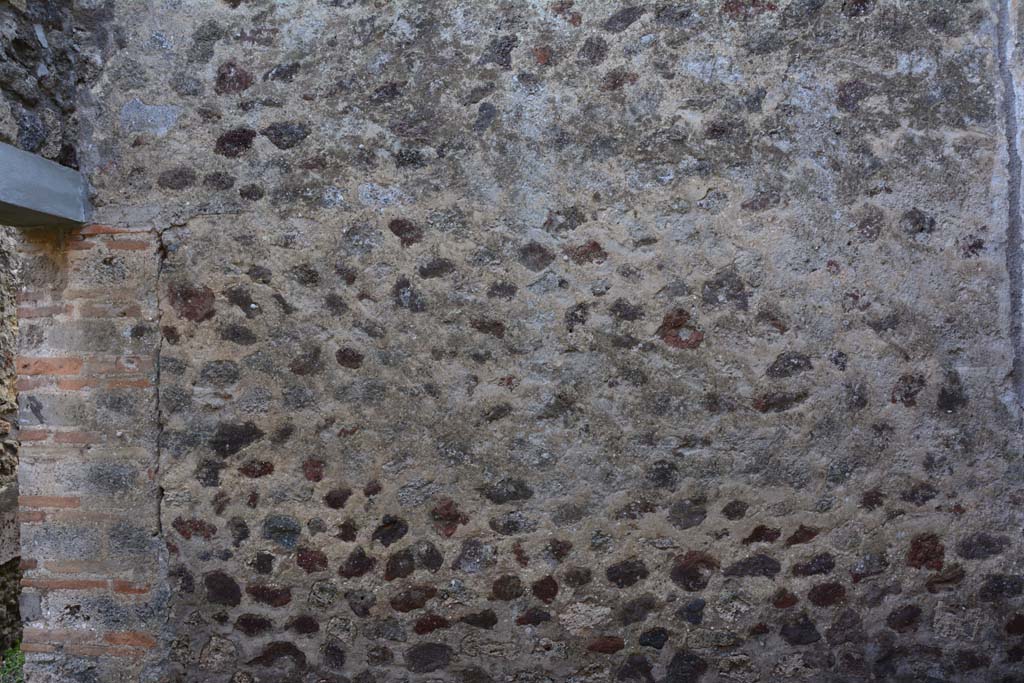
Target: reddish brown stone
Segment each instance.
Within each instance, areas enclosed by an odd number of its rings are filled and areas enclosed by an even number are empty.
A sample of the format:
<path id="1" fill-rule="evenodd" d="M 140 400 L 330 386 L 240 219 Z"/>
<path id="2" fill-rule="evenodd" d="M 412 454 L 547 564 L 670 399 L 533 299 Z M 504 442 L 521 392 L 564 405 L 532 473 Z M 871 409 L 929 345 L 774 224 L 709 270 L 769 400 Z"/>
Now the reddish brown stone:
<path id="1" fill-rule="evenodd" d="M 563 252 L 566 255 L 574 262 L 581 265 L 597 262 L 598 263 L 602 262 L 607 258 L 608 254 L 597 241 L 592 240 L 580 245 L 566 248 Z"/>
<path id="2" fill-rule="evenodd" d="M 868 510 L 873 510 L 883 505 L 886 496 L 877 488 L 865 492 L 862 496 L 860 506 Z"/>
<path id="3" fill-rule="evenodd" d="M 517 625 L 526 625 L 535 626 L 546 622 L 551 621 L 552 617 L 550 613 L 544 610 L 537 608 L 529 608 L 517 617 L 516 622 Z"/>
<path id="4" fill-rule="evenodd" d="M 218 94 L 232 94 L 241 92 L 250 87 L 253 83 L 253 77 L 249 72 L 234 61 L 227 61 L 219 66 L 216 73 L 215 92 Z"/>
<path id="5" fill-rule="evenodd" d="M 820 533 L 819 529 L 805 526 L 801 524 L 784 542 L 785 546 L 790 547 L 795 545 L 808 543 L 816 537 Z"/>
<path id="6" fill-rule="evenodd" d="M 516 541 L 513 545 L 513 554 L 517 562 L 520 566 L 525 568 L 529 566 L 530 558 L 523 547 L 520 541 Z"/>
<path id="7" fill-rule="evenodd" d="M 796 605 L 799 601 L 797 596 L 785 588 L 780 588 L 774 595 L 772 601 L 773 606 L 778 609 L 787 609 Z"/>
<path id="8" fill-rule="evenodd" d="M 273 622 L 269 619 L 265 617 L 253 614 L 242 614 L 235 621 L 234 628 L 248 636 L 253 637 L 269 631 L 273 628 Z"/>
<path id="9" fill-rule="evenodd" d="M 450 627 L 450 623 L 445 617 L 431 613 L 419 618 L 415 623 L 413 629 L 416 634 L 423 635 L 428 634 L 434 631 Z"/>
<path id="10" fill-rule="evenodd" d="M 808 600 L 813 604 L 820 607 L 832 606 L 845 600 L 846 590 L 842 584 L 835 582 L 830 582 L 814 586 L 808 593 Z"/>
<path id="11" fill-rule="evenodd" d="M 752 407 L 759 412 L 764 413 L 779 413 L 787 411 L 803 403 L 808 397 L 807 392 L 801 391 L 794 392 L 776 391 L 770 391 L 756 397 L 752 403 Z"/>
<path id="12" fill-rule="evenodd" d="M 336 488 L 328 492 L 324 497 L 324 502 L 326 506 L 332 509 L 340 509 L 344 507 L 352 493 L 351 489 L 345 488 Z"/>
<path id="13" fill-rule="evenodd" d="M 492 585 L 491 600 L 509 601 L 513 600 L 524 594 L 524 588 L 521 581 L 517 576 L 511 575 L 504 575 L 495 580 Z"/>
<path id="14" fill-rule="evenodd" d="M 591 641 L 587 646 L 588 651 L 605 654 L 614 654 L 624 648 L 624 641 L 621 637 L 615 636 L 601 636 Z"/>
<path id="15" fill-rule="evenodd" d="M 722 12 L 735 20 L 748 19 L 763 13 L 777 11 L 777 4 L 768 0 L 726 0 L 721 7 Z"/>
<path id="16" fill-rule="evenodd" d="M 250 460 L 239 468 L 239 473 L 248 478 L 259 478 L 270 475 L 274 472 L 274 467 L 273 463 L 266 461 Z"/>
<path id="17" fill-rule="evenodd" d="M 567 558 L 573 547 L 571 542 L 566 540 L 552 539 L 547 545 L 548 555 L 557 562 L 562 562 Z"/>
<path id="18" fill-rule="evenodd" d="M 410 576 L 415 571 L 415 558 L 411 548 L 406 548 L 392 555 L 388 560 L 385 567 L 384 580 L 389 581 Z"/>
<path id="19" fill-rule="evenodd" d="M 606 577 L 610 583 L 620 588 L 625 588 L 631 586 L 648 577 L 649 572 L 643 560 L 636 558 L 630 558 L 609 566 L 606 570 Z"/>
<path id="20" fill-rule="evenodd" d="M 186 284 L 176 284 L 170 286 L 168 290 L 168 300 L 180 317 L 196 323 L 200 323 L 215 316 L 214 302 L 216 294 L 209 288 L 204 286 L 196 287 Z"/>
<path id="21" fill-rule="evenodd" d="M 792 571 L 792 575 L 804 577 L 831 573 L 835 566 L 835 558 L 829 553 L 823 553 L 813 557 L 807 561 L 794 564 Z"/>
<path id="22" fill-rule="evenodd" d="M 246 593 L 256 601 L 274 607 L 282 607 L 290 603 L 292 599 L 291 589 L 287 587 L 274 584 L 250 584 L 246 586 Z"/>
<path id="23" fill-rule="evenodd" d="M 218 154 L 230 158 L 234 158 L 238 157 L 251 148 L 254 141 L 257 136 L 256 131 L 245 127 L 239 127 L 227 131 L 220 135 L 216 141 L 214 151 Z"/>
<path id="24" fill-rule="evenodd" d="M 350 369 L 360 369 L 364 360 L 364 355 L 356 349 L 350 348 L 340 348 L 336 353 L 336 362 L 342 367 Z"/>
<path id="25" fill-rule="evenodd" d="M 299 615 L 292 619 L 286 624 L 286 628 L 301 635 L 310 635 L 319 632 L 320 628 L 319 622 L 313 617 L 309 615 Z"/>
<path id="26" fill-rule="evenodd" d="M 345 562 L 340 566 L 338 571 L 339 575 L 345 578 L 356 578 L 364 575 L 372 571 L 376 564 L 376 559 L 367 555 L 362 547 L 356 547 L 349 555 Z"/>
<path id="27" fill-rule="evenodd" d="M 296 561 L 297 565 L 308 573 L 326 570 L 328 565 L 327 557 L 323 552 L 316 549 L 304 547 L 300 547 L 296 553 Z"/>
<path id="28" fill-rule="evenodd" d="M 479 332 L 500 339 L 504 338 L 506 331 L 506 327 L 504 323 L 498 320 L 483 318 L 472 319 L 470 323 L 473 328 Z"/>
<path id="29" fill-rule="evenodd" d="M 922 611 L 917 605 L 905 605 L 892 611 L 886 619 L 886 623 L 889 628 L 899 633 L 904 633 L 917 630 L 921 617 Z"/>
<path id="30" fill-rule="evenodd" d="M 716 559 L 701 551 L 690 551 L 684 555 L 676 557 L 670 576 L 673 582 L 685 590 L 693 592 L 703 590 L 707 585 L 712 573 L 720 567 Z"/>
<path id="31" fill-rule="evenodd" d="M 532 50 L 534 58 L 537 64 L 541 66 L 547 66 L 552 63 L 553 55 L 553 51 L 551 47 L 547 45 L 543 45 L 534 48 Z"/>
<path id="32" fill-rule="evenodd" d="M 657 336 L 665 343 L 673 348 L 686 349 L 694 349 L 699 347 L 705 338 L 703 333 L 690 325 L 690 313 L 684 309 L 679 308 L 666 313 L 660 326 L 656 332 Z M 687 332 L 686 337 L 682 336 L 683 331 Z"/>
<path id="33" fill-rule="evenodd" d="M 921 534 L 912 539 L 907 558 L 907 565 L 916 568 L 925 568 L 933 570 L 941 570 L 943 566 L 945 548 L 936 534 Z"/>
<path id="34" fill-rule="evenodd" d="M 190 539 L 194 536 L 209 540 L 217 533 L 217 527 L 214 525 L 199 519 L 185 519 L 178 517 L 172 522 L 172 526 L 184 539 Z"/>
<path id="35" fill-rule="evenodd" d="M 493 610 L 488 609 L 480 612 L 468 614 L 462 617 L 462 622 L 474 627 L 484 629 L 492 629 L 498 622 L 496 614 Z"/>
<path id="36" fill-rule="evenodd" d="M 553 576 L 548 575 L 532 584 L 532 591 L 535 597 L 547 604 L 553 602 L 558 592 L 558 584 Z"/>
<path id="37" fill-rule="evenodd" d="M 399 240 L 402 247 L 408 247 L 422 240 L 423 236 L 423 231 L 411 221 L 406 219 L 394 219 L 389 222 L 389 229 Z"/>
<path id="38" fill-rule="evenodd" d="M 303 462 L 303 475 L 307 480 L 315 483 L 321 481 L 324 475 L 325 463 L 321 460 L 310 458 Z"/>
<path id="39" fill-rule="evenodd" d="M 407 612 L 422 608 L 431 599 L 437 594 L 437 589 L 428 585 L 411 585 L 394 596 L 390 601 L 392 608 L 400 612 Z"/>
<path id="40" fill-rule="evenodd" d="M 434 521 L 438 534 L 444 537 L 449 537 L 453 535 L 459 526 L 468 523 L 469 519 L 467 515 L 463 514 L 453 500 L 445 497 L 440 499 L 431 511 L 431 516 Z"/>
<path id="41" fill-rule="evenodd" d="M 742 544 L 763 543 L 772 543 L 777 540 L 781 535 L 781 530 L 776 528 L 771 528 L 764 525 L 757 525 L 747 537 L 742 540 Z"/>
<path id="42" fill-rule="evenodd" d="M 618 90 L 627 85 L 635 84 L 639 78 L 638 74 L 622 67 L 613 68 L 603 76 L 600 83 L 600 90 L 607 92 L 612 92 Z"/>
<path id="43" fill-rule="evenodd" d="M 388 547 L 402 538 L 407 534 L 409 529 L 408 524 L 404 519 L 391 515 L 384 515 L 381 522 L 371 535 L 372 539 L 381 543 L 384 547 Z"/>
<path id="44" fill-rule="evenodd" d="M 357 538 L 358 532 L 358 528 L 354 521 L 349 519 L 338 525 L 338 533 L 336 534 L 336 538 L 348 542 L 354 542 Z"/>

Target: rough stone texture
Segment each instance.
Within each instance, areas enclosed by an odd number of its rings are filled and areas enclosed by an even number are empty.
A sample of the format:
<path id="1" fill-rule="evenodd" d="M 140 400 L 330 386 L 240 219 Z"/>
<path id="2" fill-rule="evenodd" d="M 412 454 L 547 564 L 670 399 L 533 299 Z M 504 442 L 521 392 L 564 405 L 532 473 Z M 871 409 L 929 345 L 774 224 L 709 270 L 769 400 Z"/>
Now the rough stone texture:
<path id="1" fill-rule="evenodd" d="M 17 324 L 15 295 L 19 262 L 13 232 L 0 228 L 0 564 L 0 650 L 5 650 L 21 639 L 21 623 L 18 610 L 21 573 L 19 564 L 20 548 L 17 514 L 18 502 L 17 470 L 18 454 L 15 356 L 16 352 Z"/>
<path id="2" fill-rule="evenodd" d="M 5 652 L 10 648 L 21 641 L 22 632 L 19 608 L 20 585 L 22 574 L 20 567 L 20 559 L 16 557 L 0 566 L 0 646 Z"/>
<path id="3" fill-rule="evenodd" d="M 1024 659 L 1020 407 L 1014 389 L 1013 229 L 1001 54 L 1019 16 L 997 23 L 997 5 L 973 1 L 735 0 L 667 3 L 267 2 L 237 2 L 106 4 L 122 49 L 106 51 L 93 86 L 88 171 L 104 225 L 35 249 L 37 307 L 73 300 L 73 310 L 22 329 L 22 349 L 42 378 L 39 464 L 22 477 L 37 493 L 79 499 L 83 512 L 48 512 L 23 543 L 42 563 L 32 579 L 41 601 L 29 667 L 38 680 L 252 681 L 1017 680 Z M 153 370 L 134 365 L 132 389 L 67 384 L 56 377 L 87 379 L 89 361 L 154 358 Z M 96 578 L 69 591 L 58 562 L 96 548 Z M 55 425 L 76 425 L 97 446 L 60 446 Z M 101 292 L 118 294 L 105 315 L 95 314 Z M 64 471 L 43 465 L 49 452 L 67 457 Z M 85 369 L 37 359 L 84 357 Z M 128 575 L 146 590 L 115 592 Z"/>
<path id="4" fill-rule="evenodd" d="M 91 83 L 102 64 L 102 53 L 113 46 L 113 36 L 107 23 L 111 6 L 109 2 L 66 2 L 59 0 L 20 0 L 0 5 L 0 140 L 74 168 L 78 168 L 83 137 L 88 131 L 88 124 L 83 128 L 78 109 L 88 109 L 88 98 L 83 99 L 81 89 Z"/>

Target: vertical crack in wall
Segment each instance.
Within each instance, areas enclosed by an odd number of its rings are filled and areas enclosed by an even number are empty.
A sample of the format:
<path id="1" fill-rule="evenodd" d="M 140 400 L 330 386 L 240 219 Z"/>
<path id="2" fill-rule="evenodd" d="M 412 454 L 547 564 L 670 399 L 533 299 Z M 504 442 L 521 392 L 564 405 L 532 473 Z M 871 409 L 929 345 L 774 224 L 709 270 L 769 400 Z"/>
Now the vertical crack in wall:
<path id="1" fill-rule="evenodd" d="M 1008 214 L 1007 237 L 1007 264 L 1010 292 L 1010 313 L 1011 337 L 1014 353 L 1012 373 L 1013 387 L 1019 406 L 1024 406 L 1024 318 L 1022 314 L 1022 294 L 1024 290 L 1024 256 L 1022 252 L 1022 228 L 1021 197 L 1022 166 L 1019 141 L 1018 85 L 1015 81 L 1012 65 L 1016 52 L 1016 29 L 1014 21 L 1016 0 L 998 0 L 997 38 L 999 71 L 1003 87 L 1003 99 L 1002 103 L 1007 147 L 1007 192 Z"/>
<path id="2" fill-rule="evenodd" d="M 154 230 L 157 242 L 157 256 L 158 260 L 155 281 L 155 293 L 157 312 L 156 318 L 157 330 L 157 343 L 154 361 L 154 374 L 156 410 L 155 460 L 154 477 L 157 488 L 156 519 L 156 537 L 162 537 L 163 532 L 162 521 L 162 506 L 164 495 L 164 489 L 160 481 L 162 462 L 163 435 L 165 424 L 162 410 L 161 391 L 161 367 L 164 338 L 161 324 L 163 310 L 162 293 L 162 274 L 167 256 L 167 248 L 163 239 L 163 230 Z"/>

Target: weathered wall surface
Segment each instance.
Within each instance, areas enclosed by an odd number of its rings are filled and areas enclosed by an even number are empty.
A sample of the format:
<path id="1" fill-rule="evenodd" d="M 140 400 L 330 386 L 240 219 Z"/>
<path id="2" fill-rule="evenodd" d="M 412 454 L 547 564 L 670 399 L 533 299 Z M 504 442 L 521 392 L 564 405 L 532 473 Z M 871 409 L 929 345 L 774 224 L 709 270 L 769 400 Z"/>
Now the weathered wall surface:
<path id="1" fill-rule="evenodd" d="M 1024 593 L 1019 405 L 1013 391 L 1014 317 L 1007 266 L 1010 184 L 1001 54 L 1019 22 L 985 2 L 790 1 L 441 3 L 313 1 L 120 3 L 110 6 L 109 30 L 120 38 L 89 93 L 95 105 L 87 166 L 105 229 L 36 245 L 38 320 L 22 332 L 39 420 L 38 466 L 21 475 L 40 497 L 24 545 L 39 562 L 27 583 L 37 597 L 30 667 L 39 680 L 264 681 L 1022 680 Z M 135 358 L 129 384 L 110 384 L 126 358 Z"/>
<path id="2" fill-rule="evenodd" d="M 94 226 L 60 235 L 44 229 L 24 232 L 21 247 L 25 264 L 19 300 L 19 379 L 21 460 L 19 464 L 23 582 L 21 609 L 25 624 L 22 648 L 30 656 L 29 681 L 126 681 L 165 622 L 167 595 L 163 588 L 165 548 L 159 530 L 157 469 L 156 354 L 158 338 L 156 281 L 158 277 L 157 239 L 152 233 Z"/>
<path id="3" fill-rule="evenodd" d="M 0 142 L 10 144 L 70 167 L 78 168 L 81 143 L 88 138 L 88 121 L 83 125 L 79 110 L 88 110 L 88 84 L 93 81 L 102 62 L 101 55 L 112 43 L 110 34 L 103 27 L 104 3 L 70 3 L 59 0 L 13 0 L 0 3 Z M 0 237 L 0 651 L 21 640 L 21 626 L 18 605 L 20 583 L 16 469 L 18 461 L 16 425 L 15 340 L 17 329 L 15 294 L 19 285 L 15 233 L 6 229 Z M 34 402 L 22 414 L 33 414 Z M 18 169 L 3 169 L 6 174 Z"/>
<path id="4" fill-rule="evenodd" d="M 18 264 L 17 243 L 11 232 L 4 230 L 0 235 L 0 651 L 5 651 L 20 640 L 21 626 L 18 608 L 21 573 L 19 567 L 20 548 L 17 517 L 18 511 L 17 476 L 18 448 L 16 431 L 17 417 L 15 364 L 17 328 L 15 295 Z"/>
<path id="5" fill-rule="evenodd" d="M 0 140 L 74 168 L 78 168 L 80 147 L 89 132 L 87 116 L 84 127 L 79 112 L 84 107 L 88 111 L 89 91 L 83 88 L 94 80 L 103 62 L 103 53 L 113 47 L 112 26 L 108 27 L 110 2 L 65 2 L 61 0 L 6 0 L 0 4 Z"/>

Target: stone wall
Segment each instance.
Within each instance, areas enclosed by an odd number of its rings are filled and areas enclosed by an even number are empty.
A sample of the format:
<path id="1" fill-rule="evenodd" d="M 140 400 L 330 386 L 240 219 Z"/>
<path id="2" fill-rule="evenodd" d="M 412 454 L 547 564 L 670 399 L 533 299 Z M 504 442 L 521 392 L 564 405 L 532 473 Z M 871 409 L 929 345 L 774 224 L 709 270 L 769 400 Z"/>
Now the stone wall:
<path id="1" fill-rule="evenodd" d="M 27 234 L 21 341 L 24 543 L 28 668 L 37 681 L 492 681 L 1022 680 L 1024 605 L 1019 381 L 1019 191 L 1013 92 L 1017 6 L 977 1 L 738 0 L 627 4 L 598 2 L 229 1 L 103 4 L 115 42 L 83 97 L 91 102 L 84 168 L 95 187 L 99 224 L 69 235 Z"/>
<path id="2" fill-rule="evenodd" d="M 0 141 L 40 155 L 69 167 L 78 168 L 83 153 L 87 164 L 94 151 L 89 149 L 91 88 L 109 53 L 118 48 L 117 29 L 111 21 L 113 4 L 110 0 L 3 0 L 0 4 Z"/>
<path id="3" fill-rule="evenodd" d="M 18 510 L 17 464 L 18 460 L 16 384 L 15 364 L 17 325 L 15 293 L 19 260 L 16 250 L 16 242 L 11 232 L 4 230 L 0 235 L 0 652 L 5 651 L 21 639 L 21 626 L 18 608 L 21 574 L 19 566 L 20 548 L 17 516 Z"/>

